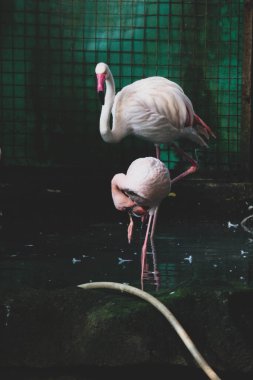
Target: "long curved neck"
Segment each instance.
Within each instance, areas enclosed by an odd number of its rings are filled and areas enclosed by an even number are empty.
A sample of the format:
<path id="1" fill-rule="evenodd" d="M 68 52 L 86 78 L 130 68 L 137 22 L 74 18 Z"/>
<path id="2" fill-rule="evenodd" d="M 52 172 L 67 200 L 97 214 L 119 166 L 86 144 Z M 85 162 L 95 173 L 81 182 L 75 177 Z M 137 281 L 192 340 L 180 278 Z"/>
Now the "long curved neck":
<path id="1" fill-rule="evenodd" d="M 115 143 L 119 142 L 122 138 L 122 135 L 117 127 L 113 126 L 113 131 L 111 128 L 111 113 L 115 97 L 115 85 L 113 77 L 108 67 L 108 75 L 106 81 L 106 91 L 104 104 L 102 107 L 100 118 L 100 133 L 103 140 L 108 143 Z"/>

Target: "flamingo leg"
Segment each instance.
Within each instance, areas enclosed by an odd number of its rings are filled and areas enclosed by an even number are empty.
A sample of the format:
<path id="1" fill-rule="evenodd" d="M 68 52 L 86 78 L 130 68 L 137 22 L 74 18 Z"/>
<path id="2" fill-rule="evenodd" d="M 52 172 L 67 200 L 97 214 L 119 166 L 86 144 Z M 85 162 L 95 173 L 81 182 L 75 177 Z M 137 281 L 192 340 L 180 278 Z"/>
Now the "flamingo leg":
<path id="1" fill-rule="evenodd" d="M 142 247 L 141 266 L 141 285 L 143 290 L 143 279 L 144 281 L 145 274 L 148 270 L 146 260 L 147 249 L 148 239 L 150 229 L 151 229 L 150 236 L 150 237 L 152 252 L 153 257 L 156 253 L 155 254 L 154 243 L 154 235 L 158 212 L 158 206 L 157 206 L 154 212 L 154 214 L 149 214 L 149 218 L 146 233 L 144 242 Z M 155 285 L 158 285 L 159 282 L 157 277 L 157 273 L 158 273 L 156 268 L 154 268 L 154 277 Z"/>
<path id="2" fill-rule="evenodd" d="M 150 237 L 152 241 L 153 240 L 155 231 L 156 224 L 158 215 L 158 211 L 159 207 L 157 206 L 154 213 L 152 225 Z"/>
<path id="3" fill-rule="evenodd" d="M 189 155 L 181 149 L 175 144 L 172 144 L 173 148 L 182 156 L 189 161 L 192 165 L 191 167 L 173 179 L 171 180 L 171 184 L 172 184 L 183 178 L 188 175 L 194 173 L 198 169 L 198 165 L 196 161 Z"/>
<path id="4" fill-rule="evenodd" d="M 143 275 L 141 279 L 141 289 L 144 290 L 144 280 L 150 281 L 151 279 L 153 285 L 155 285 L 156 292 L 157 290 L 158 292 L 160 285 L 160 274 L 158 268 L 156 257 L 156 251 L 153 239 L 149 239 L 151 240 L 151 244 L 152 264 L 152 268 L 153 269 L 149 268 L 149 264 L 146 255 L 146 260 L 144 266 L 143 264 L 144 270 L 144 271 Z"/>
<path id="5" fill-rule="evenodd" d="M 130 244 L 132 240 L 133 230 L 133 228 L 134 224 L 133 219 L 130 213 L 129 214 L 130 222 L 128 226 L 128 243 Z"/>
<path id="6" fill-rule="evenodd" d="M 150 229 L 152 220 L 154 215 L 149 215 L 148 225 L 147 226 L 144 242 L 142 247 L 141 262 L 141 280 L 143 280 L 144 270 L 146 258 L 147 251 L 147 247 L 149 234 Z"/>
<path id="7" fill-rule="evenodd" d="M 151 240 L 152 256 L 153 260 L 153 269 L 154 279 L 154 283 L 156 286 L 156 290 L 158 290 L 160 285 L 160 280 L 158 267 L 156 259 L 156 251 L 154 242 L 153 238 L 149 239 Z"/>
<path id="8" fill-rule="evenodd" d="M 156 154 L 156 158 L 160 159 L 160 145 L 159 144 L 155 144 Z"/>
<path id="9" fill-rule="evenodd" d="M 155 284 L 157 288 L 156 287 L 157 291 L 159 287 L 159 273 L 157 269 L 156 256 L 156 254 L 154 242 L 154 237 L 158 214 L 159 207 L 157 206 L 154 213 L 153 218 L 150 236 L 151 248 L 152 248 L 153 264 L 154 283 Z"/>

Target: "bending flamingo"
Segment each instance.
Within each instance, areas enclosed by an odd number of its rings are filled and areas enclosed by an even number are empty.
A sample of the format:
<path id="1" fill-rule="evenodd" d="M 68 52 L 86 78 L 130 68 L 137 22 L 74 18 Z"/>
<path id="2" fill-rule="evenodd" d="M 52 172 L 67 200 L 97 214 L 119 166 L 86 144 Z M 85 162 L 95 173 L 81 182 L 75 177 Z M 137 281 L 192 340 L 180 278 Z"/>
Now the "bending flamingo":
<path id="1" fill-rule="evenodd" d="M 139 158 L 132 162 L 128 169 L 126 174 L 120 173 L 115 175 L 112 180 L 111 183 L 112 198 L 115 206 L 119 211 L 129 211 L 130 223 L 128 227 L 128 241 L 131 241 L 133 229 L 133 222 L 132 215 L 143 217 L 148 215 L 149 217 L 144 242 L 142 248 L 142 276 L 143 278 L 144 265 L 146 256 L 149 233 L 151 229 L 150 238 L 152 243 L 155 227 L 158 207 L 161 202 L 170 192 L 171 184 L 170 174 L 165 164 L 155 157 L 147 157 L 143 158 Z"/>
<path id="2" fill-rule="evenodd" d="M 100 117 L 100 134 L 104 141 L 110 143 L 117 143 L 130 134 L 151 142 L 155 144 L 156 150 L 156 157 L 160 158 L 159 144 L 170 144 L 178 153 L 186 158 L 191 163 L 191 167 L 178 176 L 177 181 L 187 175 L 196 171 L 198 166 L 196 161 L 173 143 L 179 139 L 183 138 L 188 139 L 201 146 L 208 146 L 204 138 L 209 139 L 209 135 L 216 136 L 206 124 L 194 111 L 191 101 L 185 94 L 182 88 L 174 82 L 159 76 L 155 76 L 138 80 L 126 86 L 116 94 L 114 79 L 109 67 L 106 63 L 101 62 L 96 65 L 95 71 L 97 78 L 97 90 L 103 105 Z M 111 125 L 111 115 L 112 117 L 112 128 Z"/>

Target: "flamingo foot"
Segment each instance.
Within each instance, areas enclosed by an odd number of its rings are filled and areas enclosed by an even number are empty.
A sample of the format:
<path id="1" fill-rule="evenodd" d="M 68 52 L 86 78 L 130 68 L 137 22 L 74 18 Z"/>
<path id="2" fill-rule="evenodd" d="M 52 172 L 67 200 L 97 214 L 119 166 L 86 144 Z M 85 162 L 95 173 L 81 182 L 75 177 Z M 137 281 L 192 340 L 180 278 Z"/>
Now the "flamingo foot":
<path id="1" fill-rule="evenodd" d="M 197 163 L 196 165 L 192 165 L 189 169 L 179 175 L 173 179 L 171 180 L 171 184 L 172 184 L 183 178 L 188 175 L 193 173 L 197 171 L 198 167 Z"/>

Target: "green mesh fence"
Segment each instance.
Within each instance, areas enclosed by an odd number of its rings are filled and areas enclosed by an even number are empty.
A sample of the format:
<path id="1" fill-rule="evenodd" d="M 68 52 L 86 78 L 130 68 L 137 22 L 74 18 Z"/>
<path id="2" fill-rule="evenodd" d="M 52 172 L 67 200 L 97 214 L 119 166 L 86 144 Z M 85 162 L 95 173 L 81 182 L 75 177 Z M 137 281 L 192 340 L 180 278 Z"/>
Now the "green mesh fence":
<path id="1" fill-rule="evenodd" d="M 155 75 L 164 76 L 180 84 L 193 103 L 195 110 L 217 134 L 217 140 L 210 141 L 209 150 L 197 149 L 190 144 L 183 146 L 189 152 L 196 154 L 200 165 L 199 176 L 216 178 L 235 175 L 241 170 L 240 149 L 243 36 L 243 0 L 218 1 L 214 0 L 125 1 L 105 0 L 84 1 L 74 0 L 9 0 L 0 0 L 0 96 L 0 144 L 3 152 L 2 165 L 11 166 L 79 167 L 97 174 L 126 168 L 134 158 L 156 153 L 152 144 L 130 137 L 118 144 L 107 144 L 102 141 L 98 127 L 101 107 L 97 98 L 94 68 L 97 62 L 104 61 L 110 64 L 118 90 L 137 79 Z M 162 158 L 172 170 L 178 163 L 178 158 L 163 144 Z"/>

